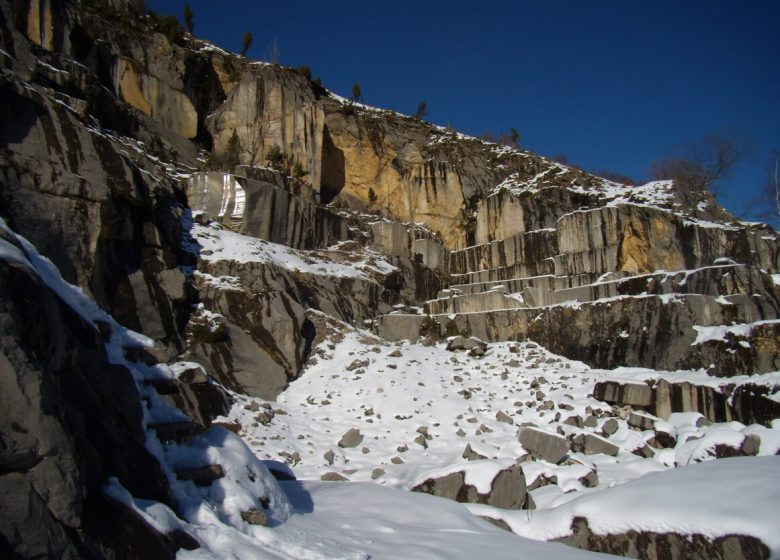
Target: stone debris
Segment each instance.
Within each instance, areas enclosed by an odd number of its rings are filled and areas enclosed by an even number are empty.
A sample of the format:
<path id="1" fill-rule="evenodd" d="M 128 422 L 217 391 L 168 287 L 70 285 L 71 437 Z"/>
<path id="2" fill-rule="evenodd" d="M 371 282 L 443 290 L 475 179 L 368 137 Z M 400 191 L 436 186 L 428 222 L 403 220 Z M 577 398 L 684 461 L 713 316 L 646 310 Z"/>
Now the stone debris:
<path id="1" fill-rule="evenodd" d="M 568 453 L 570 447 L 567 439 L 532 427 L 524 427 L 519 429 L 518 434 L 518 440 L 528 452 L 538 459 L 544 460 L 554 464 L 561 462 Z"/>

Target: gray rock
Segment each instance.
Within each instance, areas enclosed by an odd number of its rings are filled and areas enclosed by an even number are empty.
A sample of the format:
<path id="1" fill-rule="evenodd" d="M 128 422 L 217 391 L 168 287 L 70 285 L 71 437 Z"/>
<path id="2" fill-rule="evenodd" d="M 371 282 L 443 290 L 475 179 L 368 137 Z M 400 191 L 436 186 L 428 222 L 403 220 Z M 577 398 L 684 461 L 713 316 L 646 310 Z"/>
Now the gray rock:
<path id="1" fill-rule="evenodd" d="M 376 480 L 376 479 L 380 478 L 386 474 L 385 470 L 381 468 L 374 468 L 371 473 L 371 476 L 372 480 Z"/>
<path id="2" fill-rule="evenodd" d="M 758 455 L 760 449 L 761 443 L 761 437 L 757 434 L 748 434 L 744 439 L 741 445 L 741 450 L 745 455 L 749 455 L 753 456 Z"/>
<path id="3" fill-rule="evenodd" d="M 603 454 L 613 456 L 617 456 L 619 451 L 619 447 L 605 439 L 593 434 L 587 433 L 585 434 L 579 434 L 575 439 L 577 447 L 584 453 L 587 455 Z"/>
<path id="4" fill-rule="evenodd" d="M 329 450 L 324 453 L 323 458 L 326 460 L 329 465 L 333 465 L 335 459 L 335 455 L 333 451 Z"/>
<path id="5" fill-rule="evenodd" d="M 591 488 L 597 486 L 599 483 L 599 479 L 596 471 L 594 470 L 585 475 L 578 480 L 587 488 Z"/>
<path id="6" fill-rule="evenodd" d="M 268 519 L 266 513 L 259 509 L 254 508 L 240 513 L 243 520 L 252 525 L 267 526 Z"/>
<path id="7" fill-rule="evenodd" d="M 569 443 L 567 439 L 558 435 L 551 434 L 532 427 L 525 427 L 518 430 L 518 438 L 523 447 L 535 457 L 555 464 L 560 463 L 569 451 Z"/>
<path id="8" fill-rule="evenodd" d="M 619 425 L 618 421 L 614 418 L 608 418 L 603 424 L 601 429 L 603 434 L 607 436 L 611 436 L 619 429 Z"/>
<path id="9" fill-rule="evenodd" d="M 338 443 L 338 446 L 344 448 L 352 448 L 358 446 L 362 440 L 362 436 L 359 429 L 353 428 L 344 433 L 344 434 Z"/>
<path id="10" fill-rule="evenodd" d="M 462 457 L 469 461 L 473 461 L 487 459 L 487 457 L 478 453 L 472 449 L 471 445 L 468 443 L 463 452 Z"/>
<path id="11" fill-rule="evenodd" d="M 359 368 L 364 368 L 370 365 L 370 361 L 367 359 L 361 360 L 356 359 L 344 368 L 348 371 L 353 371 Z"/>
<path id="12" fill-rule="evenodd" d="M 596 399 L 615 404 L 648 407 L 653 404 L 653 392 L 651 387 L 645 384 L 625 383 L 621 383 L 613 381 L 597 382 L 594 388 L 594 396 Z"/>
<path id="13" fill-rule="evenodd" d="M 630 412 L 627 419 L 628 426 L 642 430 L 652 430 L 655 424 L 655 420 L 654 418 L 640 413 Z"/>
<path id="14" fill-rule="evenodd" d="M 326 481 L 348 481 L 348 479 L 342 475 L 338 473 L 333 471 L 328 472 L 321 475 L 321 480 Z"/>
<path id="15" fill-rule="evenodd" d="M 176 470 L 176 476 L 178 479 L 191 481 L 198 486 L 209 486 L 213 481 L 224 477 L 225 475 L 221 466 L 217 464 L 186 469 Z"/>
<path id="16" fill-rule="evenodd" d="M 491 490 L 486 494 L 479 494 L 473 486 L 465 484 L 465 477 L 463 472 L 456 472 L 437 478 L 429 478 L 412 488 L 412 491 L 428 493 L 461 502 L 474 503 L 481 503 L 505 509 L 520 509 L 527 505 L 528 497 L 524 475 L 520 464 L 498 472 L 491 483 Z"/>
<path id="17" fill-rule="evenodd" d="M 496 420 L 499 422 L 506 423 L 512 425 L 514 424 L 514 420 L 507 414 L 500 410 L 496 413 Z"/>

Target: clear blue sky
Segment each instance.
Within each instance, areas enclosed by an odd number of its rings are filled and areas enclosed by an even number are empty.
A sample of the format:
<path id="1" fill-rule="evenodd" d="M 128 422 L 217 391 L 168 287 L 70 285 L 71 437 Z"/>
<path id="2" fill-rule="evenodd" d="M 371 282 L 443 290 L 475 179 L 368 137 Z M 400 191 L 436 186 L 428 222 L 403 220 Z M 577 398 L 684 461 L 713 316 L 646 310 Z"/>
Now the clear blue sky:
<path id="1" fill-rule="evenodd" d="M 772 151 L 780 149 L 780 1 L 575 0 L 499 1 L 358 1 L 325 2 L 286 0 L 276 2 L 189 0 L 195 15 L 195 34 L 230 50 L 240 51 L 243 34 L 250 30 L 255 38 L 248 56 L 265 60 L 274 40 L 279 45 L 281 65 L 311 67 L 327 88 L 348 97 L 353 83 L 360 83 L 365 103 L 413 114 L 421 100 L 427 101 L 429 121 L 475 135 L 519 129 L 522 146 L 547 156 L 566 153 L 570 162 L 589 170 L 609 169 L 644 181 L 650 161 L 664 157 L 684 143 L 717 129 L 734 129 L 754 138 L 755 154 L 739 166 L 724 186 L 723 204 L 744 218 L 755 214 L 760 187 L 765 184 Z M 159 12 L 181 16 L 184 0 L 148 0 L 149 7 Z"/>

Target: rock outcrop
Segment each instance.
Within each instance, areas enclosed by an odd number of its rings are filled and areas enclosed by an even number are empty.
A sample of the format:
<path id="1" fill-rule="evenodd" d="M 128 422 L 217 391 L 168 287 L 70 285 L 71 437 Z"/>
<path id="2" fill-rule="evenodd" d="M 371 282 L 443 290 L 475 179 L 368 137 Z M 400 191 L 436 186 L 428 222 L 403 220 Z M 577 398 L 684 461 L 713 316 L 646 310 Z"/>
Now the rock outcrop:
<path id="1" fill-rule="evenodd" d="M 88 325 L 22 263 L 2 259 L 0 263 L 0 346 L 0 435 L 2 442 L 0 457 L 0 537 L 18 557 L 88 558 L 110 556 L 121 557 L 145 540 L 147 553 L 173 558 L 177 547 L 127 508 L 105 496 L 101 489 L 111 475 L 136 496 L 177 507 L 165 473 L 156 458 L 146 449 L 140 397 L 131 373 L 121 365 L 112 364 L 104 349 L 103 335 Z M 128 525 L 123 530 L 106 523 L 108 519 L 124 519 Z M 3 238 L 0 242 L 9 247 L 11 241 Z"/>

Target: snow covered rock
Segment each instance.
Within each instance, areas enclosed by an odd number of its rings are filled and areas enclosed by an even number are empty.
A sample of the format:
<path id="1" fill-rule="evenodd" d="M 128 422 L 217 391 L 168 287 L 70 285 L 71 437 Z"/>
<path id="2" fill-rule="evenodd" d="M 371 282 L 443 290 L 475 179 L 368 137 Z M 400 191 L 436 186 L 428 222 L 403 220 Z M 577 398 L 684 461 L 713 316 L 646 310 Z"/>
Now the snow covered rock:
<path id="1" fill-rule="evenodd" d="M 427 493 L 461 502 L 472 503 L 481 503 L 504 509 L 522 509 L 529 505 L 524 474 L 521 465 L 516 465 L 496 471 L 495 462 L 491 461 L 475 461 L 470 463 L 466 469 L 435 477 L 428 478 L 412 487 L 412 491 Z"/>

